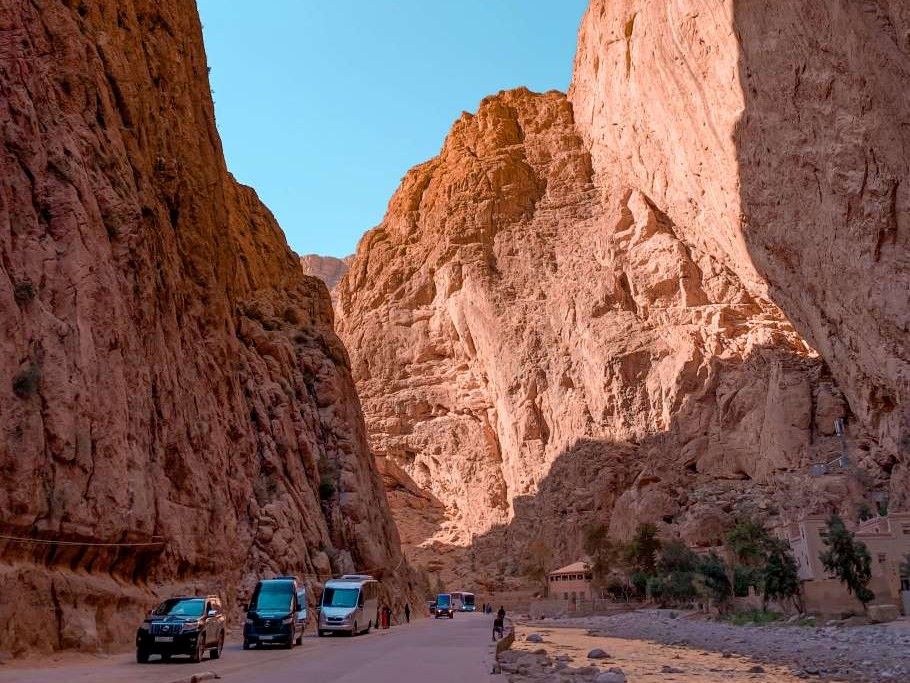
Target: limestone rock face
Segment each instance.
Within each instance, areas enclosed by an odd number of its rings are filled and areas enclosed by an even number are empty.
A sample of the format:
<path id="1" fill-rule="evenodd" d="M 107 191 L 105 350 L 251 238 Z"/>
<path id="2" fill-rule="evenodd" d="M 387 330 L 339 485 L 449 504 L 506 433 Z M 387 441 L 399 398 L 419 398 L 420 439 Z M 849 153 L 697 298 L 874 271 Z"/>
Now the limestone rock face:
<path id="1" fill-rule="evenodd" d="M 353 256 L 349 256 L 342 259 L 330 256 L 323 256 L 315 254 L 309 254 L 300 257 L 300 263 L 304 273 L 322 280 L 331 293 L 347 271 Z"/>
<path id="2" fill-rule="evenodd" d="M 593 0 L 582 24 L 570 97 L 597 174 L 620 175 L 653 199 L 686 236 L 736 273 L 750 293 L 769 297 L 781 308 L 804 339 L 824 357 L 847 400 L 851 416 L 872 435 L 880 462 L 890 461 L 892 502 L 907 504 L 910 487 L 910 356 L 907 333 L 910 328 L 910 189 L 908 185 L 910 133 L 904 123 L 910 104 L 910 7 L 900 2 L 751 3 L 680 0 L 659 3 Z"/>
<path id="3" fill-rule="evenodd" d="M 430 558 L 448 557 L 453 577 L 518 575 L 532 543 L 542 540 L 556 563 L 577 560 L 584 526 L 604 522 L 618 538 L 630 535 L 638 523 L 649 520 L 695 544 L 711 545 L 737 514 L 756 514 L 784 521 L 809 511 L 839 508 L 848 512 L 872 490 L 890 494 L 893 506 L 907 505 L 908 231 L 905 194 L 908 134 L 899 121 L 907 109 L 906 12 L 898 3 L 823 3 L 810 9 L 686 0 L 657 3 L 594 1 L 584 19 L 570 97 L 516 90 L 490 97 L 455 123 L 438 157 L 407 173 L 380 226 L 366 234 L 337 293 L 340 334 L 348 345 L 374 451 L 445 508 L 431 535 L 408 549 L 425 567 Z M 849 467 L 811 467 L 837 459 L 846 449 Z M 410 503 L 395 513 L 418 529 Z"/>
<path id="4" fill-rule="evenodd" d="M 384 574 L 390 590 L 406 589 L 407 575 L 379 475 L 373 466 L 346 352 L 333 330 L 331 303 L 321 282 L 304 275 L 272 216 L 251 191 L 228 176 L 216 130 L 199 21 L 193 2 L 128 0 L 116 3 L 0 0 L 0 473 L 0 533 L 6 536 L 69 542 L 69 546 L 0 540 L 0 640 L 5 651 L 128 644 L 137 621 L 155 598 L 179 591 L 219 591 L 234 614 L 258 575 L 294 571 L 312 584 L 334 571 L 369 570 Z"/>

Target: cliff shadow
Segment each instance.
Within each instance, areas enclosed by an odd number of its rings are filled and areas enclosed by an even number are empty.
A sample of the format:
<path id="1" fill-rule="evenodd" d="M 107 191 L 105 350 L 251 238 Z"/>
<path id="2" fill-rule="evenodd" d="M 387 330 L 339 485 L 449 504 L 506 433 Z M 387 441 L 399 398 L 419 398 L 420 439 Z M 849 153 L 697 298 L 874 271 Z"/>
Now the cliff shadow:
<path id="1" fill-rule="evenodd" d="M 910 161 L 910 127 L 906 124 L 910 103 L 910 12 L 905 3 L 843 0 L 821 3 L 766 3 L 734 0 L 732 20 L 739 47 L 738 74 L 745 106 L 733 136 L 740 180 L 741 233 L 755 268 L 769 284 L 768 293 L 800 333 L 827 361 L 859 422 L 879 441 L 873 455 L 878 465 L 889 470 L 891 505 L 905 508 L 910 499 L 910 343 L 906 334 L 910 321 L 907 293 L 910 289 Z"/>

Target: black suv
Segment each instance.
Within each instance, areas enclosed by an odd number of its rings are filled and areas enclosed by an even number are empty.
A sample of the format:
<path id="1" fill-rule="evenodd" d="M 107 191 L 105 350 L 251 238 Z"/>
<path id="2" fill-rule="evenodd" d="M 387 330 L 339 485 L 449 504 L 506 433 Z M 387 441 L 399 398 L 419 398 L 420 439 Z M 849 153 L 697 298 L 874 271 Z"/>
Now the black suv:
<path id="1" fill-rule="evenodd" d="M 138 629 L 136 637 L 136 658 L 139 663 L 148 662 L 150 656 L 158 653 L 165 661 L 173 655 L 188 655 L 196 662 L 201 661 L 207 649 L 212 659 L 220 658 L 225 638 L 225 618 L 220 599 L 216 596 L 185 596 L 168 599 L 153 610 Z"/>
<path id="2" fill-rule="evenodd" d="M 306 589 L 294 576 L 283 576 L 278 578 L 260 580 L 257 584 L 247 609 L 243 633 L 243 649 L 249 649 L 252 645 L 279 644 L 291 649 L 295 643 L 300 645 L 308 619 L 308 611 Z"/>

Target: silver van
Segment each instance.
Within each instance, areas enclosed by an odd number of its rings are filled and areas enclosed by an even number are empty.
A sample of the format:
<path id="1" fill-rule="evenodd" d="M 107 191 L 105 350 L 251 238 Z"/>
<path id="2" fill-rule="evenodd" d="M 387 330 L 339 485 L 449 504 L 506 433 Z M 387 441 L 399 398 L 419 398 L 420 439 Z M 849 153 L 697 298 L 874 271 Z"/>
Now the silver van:
<path id="1" fill-rule="evenodd" d="M 333 632 L 341 632 L 353 635 L 369 632 L 376 623 L 378 609 L 379 583 L 370 575 L 345 575 L 340 578 L 329 580 L 324 587 L 318 618 L 317 633 L 321 637 Z"/>

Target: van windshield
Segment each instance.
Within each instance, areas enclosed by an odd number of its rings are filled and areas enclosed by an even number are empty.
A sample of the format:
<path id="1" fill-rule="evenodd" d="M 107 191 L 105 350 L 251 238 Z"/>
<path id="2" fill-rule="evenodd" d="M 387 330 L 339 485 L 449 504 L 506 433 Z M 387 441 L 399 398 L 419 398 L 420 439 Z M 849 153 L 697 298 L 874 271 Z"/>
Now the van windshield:
<path id="1" fill-rule="evenodd" d="M 293 593 L 293 587 L 291 583 L 286 581 L 267 581 L 259 584 L 256 589 L 252 598 L 250 606 L 250 610 L 275 611 L 279 611 L 290 612 Z"/>
<path id="2" fill-rule="evenodd" d="M 437 596 L 436 604 L 440 608 L 448 608 L 450 605 L 450 595 L 446 594 L 441 594 Z"/>
<path id="3" fill-rule="evenodd" d="M 340 588 L 326 587 L 323 596 L 322 605 L 328 607 L 339 607 L 346 608 L 356 606 L 358 601 L 359 589 L 353 588 Z"/>

